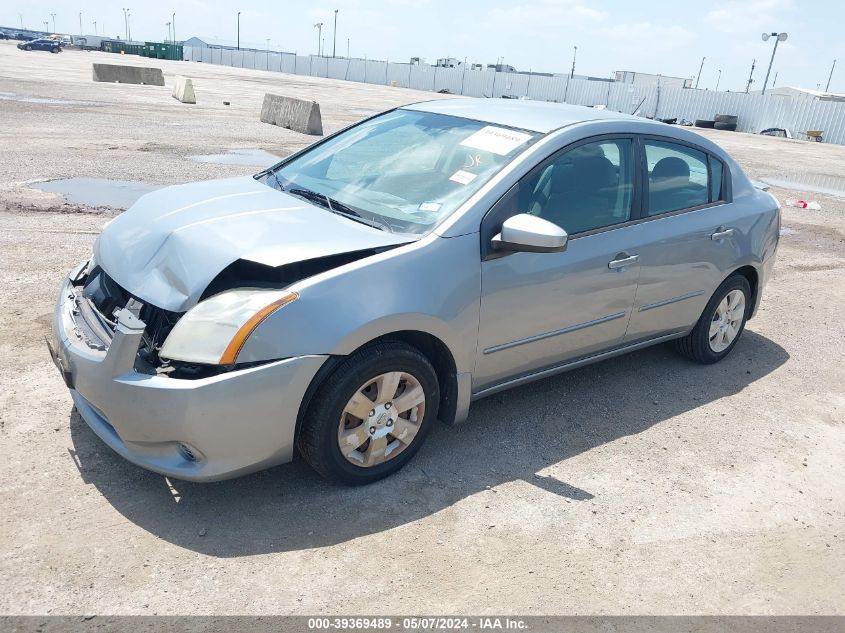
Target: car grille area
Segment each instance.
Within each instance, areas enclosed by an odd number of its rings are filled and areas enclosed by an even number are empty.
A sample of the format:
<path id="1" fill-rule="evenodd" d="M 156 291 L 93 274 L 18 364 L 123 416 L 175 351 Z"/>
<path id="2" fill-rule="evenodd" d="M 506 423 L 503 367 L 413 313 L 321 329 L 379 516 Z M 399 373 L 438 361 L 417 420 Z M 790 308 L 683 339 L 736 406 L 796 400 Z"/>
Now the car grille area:
<path id="1" fill-rule="evenodd" d="M 182 314 L 168 311 L 140 300 L 124 289 L 101 268 L 97 265 L 82 281 L 81 292 L 77 293 L 75 299 L 77 311 L 81 318 L 76 322 L 82 336 L 91 347 L 103 350 L 108 348 L 117 325 L 117 312 L 128 307 L 146 325 L 139 354 L 141 368 L 151 370 L 160 364 L 158 353 L 167 336 Z"/>

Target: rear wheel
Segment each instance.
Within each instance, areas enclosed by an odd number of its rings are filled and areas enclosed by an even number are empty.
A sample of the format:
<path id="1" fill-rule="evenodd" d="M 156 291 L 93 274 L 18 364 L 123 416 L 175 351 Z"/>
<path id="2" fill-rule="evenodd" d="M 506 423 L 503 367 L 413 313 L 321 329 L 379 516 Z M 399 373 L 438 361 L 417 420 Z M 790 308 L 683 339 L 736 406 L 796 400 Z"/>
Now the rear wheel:
<path id="1" fill-rule="evenodd" d="M 677 348 L 682 354 L 695 361 L 704 364 L 711 364 L 719 361 L 730 353 L 742 334 L 749 313 L 751 293 L 749 283 L 743 275 L 735 274 L 724 281 L 710 299 L 694 329 L 685 337 L 676 341 Z"/>
<path id="2" fill-rule="evenodd" d="M 437 415 L 439 392 L 437 375 L 427 358 L 413 347 L 399 341 L 380 343 L 362 350 L 342 362 L 317 391 L 303 420 L 303 425 L 297 442 L 300 453 L 311 466 L 326 478 L 350 485 L 367 484 L 394 473 L 407 463 L 421 446 Z"/>

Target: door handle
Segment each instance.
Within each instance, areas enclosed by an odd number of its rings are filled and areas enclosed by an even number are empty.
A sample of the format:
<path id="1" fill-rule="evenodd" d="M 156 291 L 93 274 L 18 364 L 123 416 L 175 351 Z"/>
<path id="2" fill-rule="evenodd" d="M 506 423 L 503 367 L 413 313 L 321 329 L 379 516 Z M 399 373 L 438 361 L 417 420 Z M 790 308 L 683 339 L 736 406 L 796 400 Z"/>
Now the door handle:
<path id="1" fill-rule="evenodd" d="M 733 228 L 723 229 L 723 227 L 719 227 L 719 229 L 710 236 L 712 241 L 718 241 L 723 239 L 728 238 L 733 236 L 735 231 Z"/>
<path id="2" fill-rule="evenodd" d="M 620 269 L 630 265 L 638 261 L 639 257 L 638 255 L 632 255 L 619 258 L 613 260 L 608 263 L 608 269 Z"/>

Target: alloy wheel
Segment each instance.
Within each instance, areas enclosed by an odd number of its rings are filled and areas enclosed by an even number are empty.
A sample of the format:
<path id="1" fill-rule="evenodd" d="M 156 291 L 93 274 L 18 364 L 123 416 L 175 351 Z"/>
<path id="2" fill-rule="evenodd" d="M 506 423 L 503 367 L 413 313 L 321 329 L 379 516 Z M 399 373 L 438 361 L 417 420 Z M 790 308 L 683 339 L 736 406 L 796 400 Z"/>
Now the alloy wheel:
<path id="1" fill-rule="evenodd" d="M 361 467 L 372 467 L 395 458 L 412 443 L 425 416 L 426 397 L 422 385 L 414 376 L 405 372 L 395 371 L 382 374 L 370 380 L 357 389 L 345 406 L 339 422 L 337 438 L 339 449 L 348 462 Z"/>
<path id="2" fill-rule="evenodd" d="M 745 294 L 738 288 L 728 293 L 718 305 L 711 321 L 709 332 L 709 344 L 712 351 L 718 353 L 722 352 L 730 346 L 736 338 L 742 325 L 745 314 Z"/>

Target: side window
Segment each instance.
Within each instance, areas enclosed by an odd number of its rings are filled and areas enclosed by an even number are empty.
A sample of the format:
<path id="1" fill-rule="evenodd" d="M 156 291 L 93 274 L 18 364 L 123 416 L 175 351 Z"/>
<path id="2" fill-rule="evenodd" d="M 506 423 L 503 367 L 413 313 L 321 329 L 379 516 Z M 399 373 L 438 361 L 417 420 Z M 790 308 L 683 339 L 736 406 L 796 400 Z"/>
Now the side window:
<path id="1" fill-rule="evenodd" d="M 645 140 L 645 151 L 649 174 L 648 181 L 648 202 L 647 215 L 652 215 L 689 208 L 709 203 L 707 155 L 703 152 L 680 145 L 659 141 Z"/>
<path id="2" fill-rule="evenodd" d="M 530 174 L 520 184 L 518 210 L 539 216 L 560 226 L 570 234 L 576 234 L 628 221 L 631 217 L 633 190 L 633 147 L 631 139 L 612 139 L 581 145 L 563 153 L 537 172 Z"/>
<path id="3" fill-rule="evenodd" d="M 710 185 L 710 201 L 712 202 L 726 199 L 725 198 L 722 184 L 723 176 L 723 163 L 710 155 L 710 172 L 711 176 Z"/>

